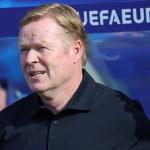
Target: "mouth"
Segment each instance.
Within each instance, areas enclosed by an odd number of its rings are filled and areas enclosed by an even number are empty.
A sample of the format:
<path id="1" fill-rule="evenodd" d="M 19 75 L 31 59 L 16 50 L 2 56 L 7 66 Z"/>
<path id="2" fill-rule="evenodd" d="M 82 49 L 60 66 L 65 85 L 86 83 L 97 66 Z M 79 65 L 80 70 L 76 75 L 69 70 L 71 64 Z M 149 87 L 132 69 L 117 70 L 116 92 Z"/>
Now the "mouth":
<path id="1" fill-rule="evenodd" d="M 46 73 L 45 71 L 31 71 L 30 73 L 29 71 L 29 76 L 32 77 L 37 77 L 42 75 Z"/>

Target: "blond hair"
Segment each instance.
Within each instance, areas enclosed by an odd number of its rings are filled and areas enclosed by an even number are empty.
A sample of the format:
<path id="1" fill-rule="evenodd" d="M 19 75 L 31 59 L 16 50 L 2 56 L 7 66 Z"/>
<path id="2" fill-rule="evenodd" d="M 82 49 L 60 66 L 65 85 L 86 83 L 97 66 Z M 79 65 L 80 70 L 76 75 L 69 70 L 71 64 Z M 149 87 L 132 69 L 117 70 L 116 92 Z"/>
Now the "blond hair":
<path id="1" fill-rule="evenodd" d="M 53 18 L 56 22 L 59 25 L 63 28 L 65 32 L 75 40 L 80 39 L 82 42 L 83 48 L 82 63 L 83 67 L 86 63 L 86 51 L 87 47 L 86 36 L 84 29 L 84 27 L 80 17 L 76 11 L 75 9 L 70 6 L 62 4 L 54 3 L 52 4 L 48 4 L 40 6 L 36 8 L 35 8 L 27 13 L 21 21 L 20 24 L 20 28 L 21 28 L 27 24 L 31 22 L 39 19 L 45 16 L 49 16 Z"/>

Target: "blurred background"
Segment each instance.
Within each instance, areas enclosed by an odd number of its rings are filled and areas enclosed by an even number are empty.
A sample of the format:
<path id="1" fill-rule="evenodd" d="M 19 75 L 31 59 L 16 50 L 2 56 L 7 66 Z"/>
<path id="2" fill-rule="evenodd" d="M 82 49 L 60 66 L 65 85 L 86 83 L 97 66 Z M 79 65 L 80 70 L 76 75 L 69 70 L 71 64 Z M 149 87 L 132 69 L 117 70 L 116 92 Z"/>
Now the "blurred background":
<path id="1" fill-rule="evenodd" d="M 107 22 L 102 27 L 100 24 L 98 14 L 93 14 L 93 22 L 99 25 L 92 25 L 88 22 L 85 26 L 89 43 L 88 58 L 87 64 L 86 68 L 95 79 L 97 81 L 110 87 L 120 90 L 126 94 L 133 99 L 136 99 L 140 101 L 147 115 L 150 117 L 150 70 L 150 39 L 149 22 L 144 21 L 140 24 L 141 23 L 135 24 L 134 22 L 126 25 L 122 24 L 118 25 L 114 18 L 113 26 L 108 25 Z M 93 10 L 97 10 L 98 13 L 102 10 L 110 10 L 109 13 L 113 8 L 118 13 L 118 17 L 122 16 L 121 15 L 120 10 L 126 8 L 124 9 L 136 8 L 138 9 L 143 8 L 143 19 L 146 19 L 145 8 L 150 8 L 150 2 L 141 0 L 94 0 L 90 1 L 84 0 L 57 0 L 53 1 L 49 0 L 31 0 L 33 1 L 25 0 L 27 1 L 19 0 L 0 0 L 0 21 L 1 19 L 0 28 L 0 78 L 0 110 L 7 106 L 13 103 L 22 97 L 30 93 L 30 91 L 27 86 L 20 68 L 19 59 L 18 37 L 19 25 L 19 21 L 26 12 L 33 7 L 46 3 L 55 2 L 63 3 L 71 5 L 78 10 L 81 17 L 83 21 L 90 20 L 90 16 L 84 17 L 82 12 Z M 139 19 L 142 15 L 142 11 L 137 15 Z M 108 14 L 108 18 L 111 17 L 111 13 Z M 128 15 L 132 14 L 128 11 Z"/>

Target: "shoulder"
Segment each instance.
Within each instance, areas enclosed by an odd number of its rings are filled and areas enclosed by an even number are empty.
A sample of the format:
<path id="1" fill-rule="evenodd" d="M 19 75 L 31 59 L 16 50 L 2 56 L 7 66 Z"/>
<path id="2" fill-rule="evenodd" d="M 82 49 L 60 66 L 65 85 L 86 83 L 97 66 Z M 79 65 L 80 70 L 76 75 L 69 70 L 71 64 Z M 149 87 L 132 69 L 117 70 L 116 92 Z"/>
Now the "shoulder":
<path id="1" fill-rule="evenodd" d="M 134 100 L 128 97 L 127 95 L 120 91 L 118 91 L 102 84 L 95 82 L 95 81 L 85 70 L 85 77 L 84 77 L 86 82 L 85 84 L 88 88 L 89 89 L 85 92 L 88 93 L 85 95 L 89 98 L 90 96 L 90 102 L 92 107 L 96 107 L 93 109 L 104 110 L 105 108 L 105 111 L 109 112 L 115 114 L 113 113 L 118 113 L 118 117 L 121 113 L 132 113 L 134 114 L 138 112 L 143 114 L 145 116 L 144 111 L 139 101 L 138 100 Z"/>
<path id="2" fill-rule="evenodd" d="M 33 94 L 31 94 L 21 99 L 9 106 L 4 109 L 0 112 L 0 127 L 4 126 L 12 122 L 16 119 L 20 117 L 19 116 L 27 111 L 26 109 L 30 106 L 30 104 L 34 98 L 36 96 Z"/>
<path id="3" fill-rule="evenodd" d="M 100 111 L 101 114 L 105 114 L 106 113 L 111 114 L 111 116 L 115 116 L 115 118 L 120 117 L 122 117 L 126 111 L 126 106 L 128 105 L 132 105 L 132 103 L 134 103 L 128 96 L 123 93 L 119 91 L 117 91 L 104 85 L 97 83 L 95 83 L 95 90 L 92 101 L 92 107 L 96 110 Z M 109 118 L 112 119 L 111 117 Z"/>
<path id="4" fill-rule="evenodd" d="M 140 105 L 140 101 L 132 99 L 122 92 L 117 90 L 115 90 L 111 88 L 106 86 L 99 83 L 96 83 L 95 94 L 94 99 L 95 97 L 96 101 L 99 101 L 101 105 L 102 103 L 105 104 L 106 102 L 107 106 L 112 106 L 120 108 L 120 107 L 124 109 L 126 111 L 130 111 L 130 109 L 132 110 L 133 108 L 140 111 L 140 112 L 144 112 L 144 108 L 143 110 L 141 103 Z"/>
<path id="5" fill-rule="evenodd" d="M 132 99 L 122 92 L 117 90 L 115 90 L 104 85 L 97 83 L 96 84 L 96 89 L 95 95 L 96 101 L 105 108 L 107 108 L 107 111 L 112 111 L 112 113 L 122 114 L 128 116 L 132 116 L 132 118 L 137 120 L 139 118 L 143 118 L 147 120 L 148 120 L 147 116 L 146 116 L 143 108 L 139 100 Z"/>
<path id="6" fill-rule="evenodd" d="M 126 129 L 128 127 L 133 130 L 134 129 L 137 136 L 145 138 L 146 136 L 150 138 L 150 121 L 148 117 L 146 115 L 142 106 L 138 100 L 134 100 L 130 98 L 125 94 L 120 91 L 115 90 L 103 85 L 96 83 L 95 99 L 93 102 L 93 107 L 97 110 L 102 114 L 108 117 L 110 122 L 117 122 L 120 124 L 126 125 Z"/>

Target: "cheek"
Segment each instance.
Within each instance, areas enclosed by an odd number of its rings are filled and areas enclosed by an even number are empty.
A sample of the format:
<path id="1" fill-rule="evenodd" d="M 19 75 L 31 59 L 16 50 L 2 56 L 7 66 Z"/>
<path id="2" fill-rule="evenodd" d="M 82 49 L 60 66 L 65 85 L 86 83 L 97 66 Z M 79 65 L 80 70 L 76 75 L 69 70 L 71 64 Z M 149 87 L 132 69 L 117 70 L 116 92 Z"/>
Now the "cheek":
<path id="1" fill-rule="evenodd" d="M 21 56 L 20 57 L 20 65 L 23 70 L 24 70 L 25 64 L 25 57 Z"/>
<path id="2" fill-rule="evenodd" d="M 64 74 L 70 72 L 72 70 L 72 66 L 70 61 L 69 58 L 60 58 L 60 62 L 59 60 L 57 67 L 57 71 L 63 73 Z"/>
<path id="3" fill-rule="evenodd" d="M 5 90 L 0 90 L 0 94 L 1 100 L 6 100 L 7 96 L 7 94 Z"/>

